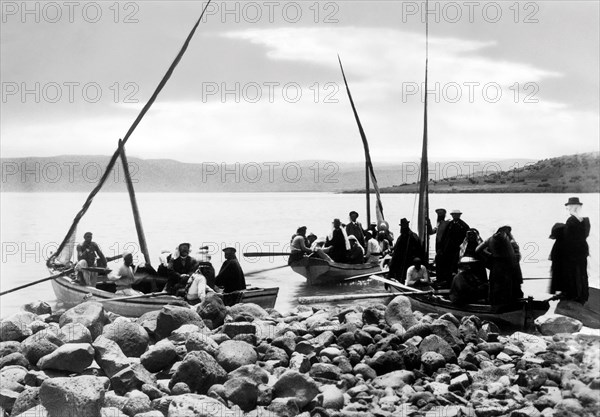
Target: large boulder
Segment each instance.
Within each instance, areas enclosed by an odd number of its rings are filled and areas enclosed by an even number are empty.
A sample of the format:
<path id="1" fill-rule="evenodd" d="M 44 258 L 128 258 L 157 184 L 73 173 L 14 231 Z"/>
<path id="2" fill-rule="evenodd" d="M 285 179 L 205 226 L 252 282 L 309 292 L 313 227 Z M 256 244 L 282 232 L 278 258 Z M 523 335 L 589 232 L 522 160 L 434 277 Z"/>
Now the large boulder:
<path id="1" fill-rule="evenodd" d="M 319 393 L 318 385 L 313 379 L 308 376 L 295 371 L 287 371 L 281 375 L 273 387 L 273 394 L 274 398 L 280 398 L 293 397 L 300 409 L 304 408 L 307 404 L 313 400 Z"/>
<path id="2" fill-rule="evenodd" d="M 190 333 L 187 337 L 185 347 L 188 352 L 197 351 L 205 351 L 214 357 L 216 353 L 219 346 L 214 339 L 205 334 L 195 332 L 197 333 Z"/>
<path id="3" fill-rule="evenodd" d="M 69 378 L 54 378 L 46 380 L 42 385 L 39 392 L 41 403 L 48 411 L 49 415 L 58 416 L 97 417 L 100 413 L 106 391 L 109 385 L 109 381 L 106 377 L 83 376 Z"/>
<path id="4" fill-rule="evenodd" d="M 16 341 L 8 341 L 4 342 L 0 342 L 0 358 L 13 353 L 18 353 L 16 352 L 22 353 L 22 348 L 20 343 Z"/>
<path id="5" fill-rule="evenodd" d="M 26 411 L 39 405 L 40 401 L 39 395 L 40 387 L 26 387 L 19 395 L 13 405 L 12 410 L 12 415 L 16 416 Z"/>
<path id="6" fill-rule="evenodd" d="M 19 365 L 29 369 L 30 363 L 21 352 L 15 352 L 8 355 L 4 356 L 0 358 L 0 370 L 6 366 L 13 365 Z"/>
<path id="7" fill-rule="evenodd" d="M 269 317 L 269 315 L 267 311 L 258 305 L 253 303 L 241 303 L 233 306 L 229 308 L 229 313 L 234 319 L 240 315 L 246 316 L 250 316 L 255 319 L 263 319 Z"/>
<path id="8" fill-rule="evenodd" d="M 196 306 L 196 312 L 202 319 L 208 328 L 212 330 L 222 325 L 227 314 L 227 308 L 224 304 L 222 299 L 216 293 L 209 293 L 201 303 Z"/>
<path id="9" fill-rule="evenodd" d="M 228 379 L 245 378 L 249 379 L 253 381 L 258 385 L 263 384 L 267 384 L 269 380 L 269 373 L 259 366 L 254 364 L 252 365 L 248 365 L 242 366 L 233 371 L 228 374 Z"/>
<path id="10" fill-rule="evenodd" d="M 232 371 L 241 366 L 256 363 L 258 356 L 253 346 L 245 342 L 241 341 L 228 340 L 222 343 L 217 350 L 216 359 L 219 364 L 228 372 Z"/>
<path id="11" fill-rule="evenodd" d="M 422 340 L 419 346 L 419 349 L 422 355 L 427 352 L 436 352 L 442 355 L 446 362 L 456 362 L 457 358 L 455 353 L 450 345 L 445 340 L 440 337 L 436 335 L 429 335 Z"/>
<path id="12" fill-rule="evenodd" d="M 29 337 L 22 342 L 22 346 L 23 354 L 32 365 L 37 365 L 38 360 L 56 350 L 60 346 L 64 344 L 55 334 L 48 330 L 45 330 L 37 333 Z"/>
<path id="13" fill-rule="evenodd" d="M 33 334 L 28 325 L 39 319 L 36 315 L 30 312 L 21 311 L 10 316 L 4 319 L 0 322 L 0 342 L 11 341 L 22 341 Z"/>
<path id="14" fill-rule="evenodd" d="M 124 354 L 129 357 L 139 357 L 147 350 L 149 342 L 149 336 L 145 329 L 140 325 L 129 320 L 123 317 L 119 317 L 112 323 L 105 326 L 103 330 L 102 335 L 107 338 L 116 342 L 119 346 Z"/>
<path id="15" fill-rule="evenodd" d="M 57 336 L 64 343 L 89 343 L 91 344 L 93 340 L 90 331 L 81 323 L 69 323 L 60 328 L 60 330 Z"/>
<path id="16" fill-rule="evenodd" d="M 186 383 L 193 392 L 205 394 L 212 385 L 224 383 L 227 378 L 227 373 L 216 360 L 205 351 L 194 351 L 187 354 L 176 370 L 169 384 L 170 389 L 177 383 L 182 382 Z"/>
<path id="17" fill-rule="evenodd" d="M 172 305 L 166 305 L 161 310 L 157 317 L 156 328 L 156 334 L 160 340 L 161 339 L 169 336 L 173 330 L 175 330 L 185 324 L 193 324 L 199 326 L 200 328 L 204 327 L 203 321 L 196 312 L 189 308 Z"/>
<path id="18" fill-rule="evenodd" d="M 574 333 L 580 331 L 583 325 L 579 320 L 559 314 L 546 314 L 535 319 L 535 324 L 537 329 L 541 334 L 549 336 L 561 333 Z"/>
<path id="19" fill-rule="evenodd" d="M 0 374 L 1 388 L 12 386 L 15 384 L 22 385 L 25 383 L 25 378 L 28 373 L 27 369 L 25 367 L 17 365 L 11 365 L 5 367 L 0 370 Z"/>
<path id="20" fill-rule="evenodd" d="M 95 351 L 91 345 L 87 343 L 69 343 L 59 347 L 51 353 L 41 358 L 38 362 L 37 366 L 43 370 L 50 369 L 67 371 L 76 373 L 80 373 L 88 367 L 90 366 L 94 358 Z"/>
<path id="21" fill-rule="evenodd" d="M 156 378 L 139 363 L 133 363 L 112 376 L 110 382 L 113 390 L 119 395 L 123 395 L 132 390 L 141 390 L 143 384 L 156 385 Z"/>
<path id="22" fill-rule="evenodd" d="M 87 301 L 76 306 L 66 311 L 60 317 L 59 322 L 60 328 L 70 323 L 81 323 L 89 330 L 93 339 L 102 334 L 103 327 L 108 321 L 103 305 L 100 303 L 92 301 Z"/>
<path id="23" fill-rule="evenodd" d="M 225 398 L 234 404 L 238 405 L 244 412 L 256 408 L 259 391 L 257 385 L 253 380 L 246 378 L 236 378 L 234 379 L 230 379 L 224 383 L 224 390 Z"/>
<path id="24" fill-rule="evenodd" d="M 92 345 L 95 351 L 95 360 L 109 378 L 129 366 L 131 361 L 124 354 L 116 342 L 100 335 L 93 343 Z"/>
<path id="25" fill-rule="evenodd" d="M 185 395 L 174 396 L 168 407 L 168 417 L 203 417 L 226 416 L 234 415 L 234 412 L 228 408 L 221 402 L 213 398 L 204 395 L 190 394 L 183 394 Z"/>
<path id="26" fill-rule="evenodd" d="M 374 379 L 372 383 L 375 387 L 384 389 L 389 388 L 395 389 L 400 388 L 407 384 L 412 385 L 415 381 L 415 376 L 413 372 L 405 370 L 397 370 L 381 375 Z"/>
<path id="27" fill-rule="evenodd" d="M 140 357 L 141 364 L 149 371 L 153 373 L 158 372 L 163 369 L 170 366 L 177 361 L 178 355 L 175 345 L 170 341 L 165 339 L 160 341 L 154 345 Z"/>
<path id="28" fill-rule="evenodd" d="M 52 312 L 51 306 L 46 302 L 38 300 L 36 301 L 30 302 L 22 306 L 23 310 L 37 315 L 51 314 Z"/>
<path id="29" fill-rule="evenodd" d="M 382 375 L 391 371 L 400 370 L 404 368 L 404 362 L 401 355 L 396 351 L 391 350 L 375 355 L 372 360 L 367 361 L 367 365 L 376 371 L 377 375 Z"/>
<path id="30" fill-rule="evenodd" d="M 145 313 L 137 319 L 136 318 L 136 323 L 142 326 L 147 332 L 150 336 L 154 336 L 156 331 L 157 323 L 157 319 L 160 313 L 160 310 L 156 310 Z"/>
<path id="31" fill-rule="evenodd" d="M 401 323 L 404 328 L 408 329 L 417 323 L 412 311 L 410 300 L 408 297 L 400 295 L 394 298 L 388 305 L 385 311 L 385 321 L 391 326 L 396 323 Z"/>

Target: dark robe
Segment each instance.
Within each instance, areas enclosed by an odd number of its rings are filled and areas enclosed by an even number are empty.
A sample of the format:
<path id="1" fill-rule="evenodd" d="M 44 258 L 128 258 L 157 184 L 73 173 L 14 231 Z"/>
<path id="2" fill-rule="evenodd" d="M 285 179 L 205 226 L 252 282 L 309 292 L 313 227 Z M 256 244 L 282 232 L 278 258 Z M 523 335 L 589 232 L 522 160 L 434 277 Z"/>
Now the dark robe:
<path id="1" fill-rule="evenodd" d="M 519 264 L 520 256 L 518 246 L 515 241 L 511 239 L 505 233 L 497 232 L 485 242 L 482 244 L 483 248 L 487 248 L 490 254 L 489 261 L 490 268 L 489 285 L 489 301 L 491 305 L 500 304 L 508 304 L 523 296 L 521 289 L 521 285 L 523 281 L 521 269 Z"/>
<path id="2" fill-rule="evenodd" d="M 574 216 L 570 216 L 564 227 L 553 228 L 553 234 L 557 238 L 551 252 L 552 268 L 551 294 L 560 291 L 565 295 L 565 298 L 584 304 L 588 300 L 589 294 L 589 286 L 587 270 L 587 258 L 589 255 L 589 248 L 586 239 L 589 235 L 590 229 L 590 225 L 589 218 L 585 217 L 580 221 Z"/>
<path id="3" fill-rule="evenodd" d="M 215 274 L 215 270 L 213 266 L 210 262 L 200 262 L 200 271 L 204 276 L 206 279 L 207 286 L 214 290 L 215 288 L 215 281 L 216 277 Z"/>
<path id="4" fill-rule="evenodd" d="M 244 274 L 238 261 L 235 257 L 231 259 L 226 259 L 222 265 L 218 274 L 215 280 L 216 285 L 224 288 L 224 293 L 229 293 L 246 289 L 246 284 Z"/>
<path id="5" fill-rule="evenodd" d="M 347 259 L 346 241 L 342 230 L 338 228 L 334 228 L 333 231 L 331 241 L 328 237 L 325 244 L 325 247 L 332 247 L 328 253 L 334 262 L 344 263 Z"/>
<path id="6" fill-rule="evenodd" d="M 436 236 L 436 270 L 437 280 L 441 282 L 451 282 L 453 274 L 457 273 L 458 267 L 458 263 L 460 255 L 460 247 L 464 240 L 469 227 L 463 220 L 459 219 L 458 220 L 444 221 L 438 226 L 438 236 Z M 443 230 L 440 237 L 440 227 Z M 441 224 L 446 222 L 445 226 Z M 438 246 L 438 238 L 440 240 Z"/>
<path id="7" fill-rule="evenodd" d="M 456 275 L 453 280 L 449 296 L 450 300 L 455 304 L 468 304 L 475 303 L 486 298 L 488 291 L 488 284 L 478 276 L 471 270 L 460 270 Z M 477 265 L 477 263 L 471 265 Z"/>
<path id="8" fill-rule="evenodd" d="M 389 276 L 397 280 L 402 283 L 404 283 L 406 279 L 406 274 L 408 269 L 413 263 L 413 259 L 417 257 L 421 259 L 425 259 L 422 247 L 419 239 L 417 235 L 409 229 L 406 231 L 402 231 L 394 247 L 391 261 L 389 267 Z"/>

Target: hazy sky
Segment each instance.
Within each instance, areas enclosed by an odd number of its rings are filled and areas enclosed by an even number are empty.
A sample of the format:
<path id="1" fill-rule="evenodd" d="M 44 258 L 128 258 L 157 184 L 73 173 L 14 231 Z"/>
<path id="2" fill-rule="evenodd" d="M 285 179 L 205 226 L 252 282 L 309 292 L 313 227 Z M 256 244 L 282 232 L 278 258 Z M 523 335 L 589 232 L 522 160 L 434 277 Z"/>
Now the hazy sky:
<path id="1" fill-rule="evenodd" d="M 376 162 L 411 161 L 420 155 L 423 111 L 422 99 L 425 56 L 424 2 L 391 1 L 336 1 L 256 2 L 218 1 L 212 4 L 174 75 L 127 144 L 128 155 L 146 158 L 170 158 L 187 162 L 312 160 L 361 161 L 363 151 L 336 59 L 339 52 Z M 599 150 L 599 5 L 597 1 L 564 1 L 430 2 L 430 157 L 437 159 L 541 158 Z M 48 156 L 63 154 L 111 154 L 172 61 L 205 3 L 193 1 L 71 2 L 2 2 L 1 71 L 2 82 L 1 157 Z"/>

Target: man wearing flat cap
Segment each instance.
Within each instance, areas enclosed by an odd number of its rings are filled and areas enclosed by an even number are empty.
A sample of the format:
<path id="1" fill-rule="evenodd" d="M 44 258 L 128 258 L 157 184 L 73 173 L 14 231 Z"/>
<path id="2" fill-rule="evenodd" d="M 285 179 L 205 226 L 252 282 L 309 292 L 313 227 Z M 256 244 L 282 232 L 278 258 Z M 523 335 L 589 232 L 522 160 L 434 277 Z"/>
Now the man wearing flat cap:
<path id="1" fill-rule="evenodd" d="M 246 286 L 245 277 L 241 267 L 235 255 L 236 249 L 232 247 L 227 247 L 223 249 L 225 259 L 215 280 L 216 285 L 223 288 L 223 293 L 231 293 L 237 291 L 245 290 Z"/>

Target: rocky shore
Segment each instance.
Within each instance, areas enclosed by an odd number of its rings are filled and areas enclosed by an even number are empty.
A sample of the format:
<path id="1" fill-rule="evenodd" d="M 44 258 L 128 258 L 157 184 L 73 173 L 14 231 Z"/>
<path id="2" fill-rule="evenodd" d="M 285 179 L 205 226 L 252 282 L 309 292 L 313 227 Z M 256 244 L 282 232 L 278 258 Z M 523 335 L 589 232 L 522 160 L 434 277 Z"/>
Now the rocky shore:
<path id="1" fill-rule="evenodd" d="M 185 304 L 168 306 L 134 320 L 106 312 L 100 303 L 90 301 L 68 310 L 54 311 L 44 302 L 28 303 L 22 311 L 0 321 L 0 404 L 2 416 L 69 417 L 183 417 L 336 416 L 361 417 L 421 416 L 436 417 L 469 416 L 478 417 L 597 416 L 600 403 L 600 342 L 597 337 L 580 334 L 581 323 L 558 315 L 543 316 L 538 322 L 538 335 L 518 332 L 502 336 L 497 328 L 473 315 L 459 320 L 451 315 L 424 315 L 411 309 L 409 299 L 399 296 L 387 306 L 380 304 L 323 310 L 303 305 L 284 315 L 249 303 L 226 308 L 218 297 L 211 297 L 192 309 Z"/>

